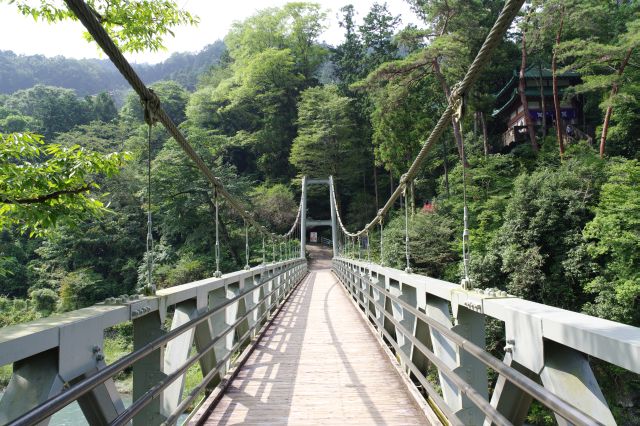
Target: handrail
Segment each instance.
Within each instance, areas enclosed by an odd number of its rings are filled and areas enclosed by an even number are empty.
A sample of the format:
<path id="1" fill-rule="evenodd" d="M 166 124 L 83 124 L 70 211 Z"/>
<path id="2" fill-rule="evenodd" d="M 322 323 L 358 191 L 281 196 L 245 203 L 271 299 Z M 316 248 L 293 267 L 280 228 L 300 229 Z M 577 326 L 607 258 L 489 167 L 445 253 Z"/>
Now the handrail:
<path id="1" fill-rule="evenodd" d="M 299 264 L 294 263 L 290 268 L 281 270 L 276 274 L 268 276 L 261 276 L 261 283 L 252 287 L 215 307 L 201 314 L 152 341 L 135 351 L 123 357 L 92 375 L 80 381 L 68 389 L 42 403 L 8 424 L 8 426 L 26 426 L 39 423 L 109 379 L 136 362 L 144 358 L 181 334 L 191 329 L 245 297 L 249 294 L 258 290 L 276 278 L 303 263 L 301 259 Z M 280 283 L 275 289 L 261 299 L 250 311 L 251 312 L 258 307 L 277 290 L 284 284 Z M 231 329 L 227 328 L 221 334 L 225 335 Z M 150 389 L 144 396 L 156 388 Z"/>
<path id="2" fill-rule="evenodd" d="M 228 352 L 204 378 L 177 407 L 163 423 L 163 426 L 168 426 L 174 424 L 182 413 L 184 412 L 197 396 L 197 395 L 201 393 L 226 362 L 232 355 L 245 341 L 256 328 L 259 323 L 267 317 L 273 307 L 275 306 L 276 302 L 274 301 L 257 320 L 253 327 L 252 327 L 242 336 L 238 340 Z M 290 292 L 285 298 L 285 302 L 295 290 L 304 277 L 290 290 Z M 282 303 L 279 309 L 272 318 L 274 318 L 282 308 L 285 303 Z M 263 326 L 263 333 L 268 328 L 269 322 Z M 258 307 L 259 303 L 255 305 Z"/>
<path id="3" fill-rule="evenodd" d="M 394 295 L 385 288 L 376 285 L 364 274 L 358 277 L 370 288 L 374 288 L 424 322 L 435 329 L 454 343 L 490 368 L 502 375 L 513 384 L 565 419 L 575 424 L 594 425 L 601 424 L 590 416 L 570 404 L 518 371 L 499 360 L 472 342 L 464 338 L 434 319 Z M 462 379 L 447 367 L 438 357 L 419 341 L 413 335 L 408 329 L 399 322 L 385 309 L 380 310 L 395 327 L 400 328 L 402 333 L 428 358 L 436 365 L 441 372 L 455 382 Z M 456 384 L 487 416 L 492 410 L 486 411 L 478 403 L 483 405 L 488 402 L 482 397 L 482 401 L 477 401 L 475 397 L 466 392 L 469 390 L 457 383 Z M 367 293 L 360 293 L 370 302 L 378 306 L 375 300 Z M 376 321 L 379 328 L 385 335 L 389 341 L 393 341 L 384 328 Z M 347 273 L 355 275 L 353 271 L 343 268 L 338 271 L 341 276 Z M 347 287 L 352 295 L 351 290 Z"/>
<path id="4" fill-rule="evenodd" d="M 540 385 L 525 375 L 496 358 L 472 342 L 466 339 L 424 313 L 416 309 L 384 288 L 379 288 L 380 291 L 414 315 L 432 327 L 455 343 L 461 348 L 493 370 L 502 375 L 512 383 L 549 408 L 571 422 L 581 424 L 589 424 L 589 421 L 595 422 L 595 420 Z M 365 278 L 369 285 L 373 285 L 370 280 Z"/>
<path id="5" fill-rule="evenodd" d="M 470 386 L 456 373 L 451 369 L 440 359 L 420 342 L 414 338 L 412 334 L 394 318 L 392 314 L 383 309 L 382 313 L 396 328 L 400 328 L 402 333 L 437 367 L 439 371 L 443 373 L 479 408 L 498 426 L 509 426 L 512 424 L 508 420 L 485 400 L 474 388 Z M 396 348 L 396 352 L 400 352 L 397 347 L 397 343 L 385 328 L 380 326 L 376 321 L 379 329 L 385 336 L 390 343 Z M 375 300 L 368 294 L 362 294 L 367 300 L 367 302 L 373 302 L 375 305 Z M 348 290 L 351 294 L 355 295 L 349 288 Z M 371 317 L 371 311 L 366 314 Z M 410 365 L 415 365 L 409 359 Z M 420 373 L 421 376 L 425 376 Z"/>
<path id="6" fill-rule="evenodd" d="M 167 387 L 180 376 L 186 372 L 192 365 L 203 357 L 224 337 L 233 330 L 243 321 L 256 309 L 261 306 L 257 303 L 241 317 L 218 334 L 201 350 L 196 354 L 192 355 L 183 365 L 167 376 L 155 386 L 150 389 L 135 401 L 124 411 L 117 416 L 110 424 L 119 426 L 126 423 L 142 410 L 151 400 L 159 395 L 161 391 Z M 284 285 L 280 284 L 261 299 L 261 302 L 272 295 Z"/>
<path id="7" fill-rule="evenodd" d="M 244 314 L 224 330 L 219 333 L 200 351 L 192 356 L 179 368 L 167 376 L 155 386 L 150 389 L 133 403 L 133 404 L 115 418 L 110 424 L 118 426 L 125 424 L 144 408 L 151 400 L 159 395 L 161 391 L 167 387 L 188 370 L 194 363 L 198 361 L 212 349 L 214 348 L 215 344 L 232 331 L 251 314 L 254 310 L 258 309 L 263 301 L 270 297 L 285 285 L 281 283 L 274 288 Z M 244 293 L 243 295 L 254 291 L 267 283 L 265 282 Z M 274 301 L 265 312 L 266 314 L 275 305 L 276 301 Z M 258 321 L 250 329 L 251 332 L 258 326 Z"/>

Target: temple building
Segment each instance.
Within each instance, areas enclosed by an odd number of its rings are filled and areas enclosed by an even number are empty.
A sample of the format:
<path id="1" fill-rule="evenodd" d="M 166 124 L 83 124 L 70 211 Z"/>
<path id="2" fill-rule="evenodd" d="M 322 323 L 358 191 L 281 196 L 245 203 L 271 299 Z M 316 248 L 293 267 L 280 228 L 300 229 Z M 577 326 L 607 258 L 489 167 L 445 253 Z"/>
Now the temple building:
<path id="1" fill-rule="evenodd" d="M 503 122 L 506 128 L 502 136 L 502 148 L 506 147 L 514 143 L 527 140 L 527 133 L 523 107 L 519 91 L 519 70 L 514 70 L 512 77 L 506 85 L 495 95 L 498 108 L 493 112 L 492 116 Z M 552 77 L 551 70 L 534 65 L 527 68 L 525 72 L 526 89 L 525 90 L 530 116 L 538 134 L 543 130 L 543 120 L 546 114 L 547 130 L 555 126 L 555 113 L 553 100 Z M 579 74 L 572 72 L 558 73 L 558 85 L 560 102 L 561 128 L 568 138 L 583 139 L 591 138 L 583 132 L 585 128 L 583 109 L 583 100 L 581 95 L 565 97 L 566 89 L 581 82 Z M 543 115 L 543 101 L 545 113 Z"/>

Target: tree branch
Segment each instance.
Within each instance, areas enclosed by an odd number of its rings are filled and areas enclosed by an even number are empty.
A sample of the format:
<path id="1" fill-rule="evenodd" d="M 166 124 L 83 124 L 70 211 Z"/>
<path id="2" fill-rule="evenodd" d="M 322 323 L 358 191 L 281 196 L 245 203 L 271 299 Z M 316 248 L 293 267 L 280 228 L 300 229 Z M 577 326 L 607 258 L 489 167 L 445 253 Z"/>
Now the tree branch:
<path id="1" fill-rule="evenodd" d="M 7 204 L 33 204 L 42 203 L 49 200 L 53 199 L 58 198 L 63 195 L 71 194 L 72 195 L 77 194 L 88 191 L 92 188 L 89 184 L 82 187 L 73 189 L 61 190 L 37 197 L 13 200 L 8 198 L 0 197 L 0 203 Z"/>

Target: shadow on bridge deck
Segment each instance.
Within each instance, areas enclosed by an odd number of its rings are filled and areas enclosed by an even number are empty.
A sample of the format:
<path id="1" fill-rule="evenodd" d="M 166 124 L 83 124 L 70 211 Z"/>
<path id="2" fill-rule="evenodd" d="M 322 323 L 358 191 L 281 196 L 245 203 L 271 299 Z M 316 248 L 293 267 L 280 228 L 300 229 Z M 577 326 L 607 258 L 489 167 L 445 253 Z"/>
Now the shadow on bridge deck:
<path id="1" fill-rule="evenodd" d="M 428 423 L 423 413 L 413 402 L 403 382 L 394 370 L 386 355 L 330 270 L 330 250 L 310 245 L 311 272 L 298 288 L 241 370 L 222 399 L 211 413 L 205 424 L 266 424 L 273 425 L 296 424 L 368 424 L 387 425 L 398 424 L 411 425 Z"/>

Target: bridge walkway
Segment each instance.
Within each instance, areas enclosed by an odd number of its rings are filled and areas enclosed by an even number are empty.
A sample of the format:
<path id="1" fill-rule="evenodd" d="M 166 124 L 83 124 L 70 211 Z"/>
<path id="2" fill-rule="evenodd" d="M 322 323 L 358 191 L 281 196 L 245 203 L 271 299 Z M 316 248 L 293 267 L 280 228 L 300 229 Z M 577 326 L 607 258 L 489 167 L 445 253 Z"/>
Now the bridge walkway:
<path id="1" fill-rule="evenodd" d="M 311 262 L 311 272 L 292 296 L 213 410 L 201 409 L 194 421 L 206 411 L 210 411 L 204 425 L 255 424 L 283 425 L 288 424 L 346 424 L 407 425 L 430 424 L 421 408 L 414 402 L 406 386 L 375 337 L 346 294 L 342 286 L 330 271 L 330 260 L 320 259 Z M 312 251 L 312 256 L 322 254 L 318 249 Z"/>

